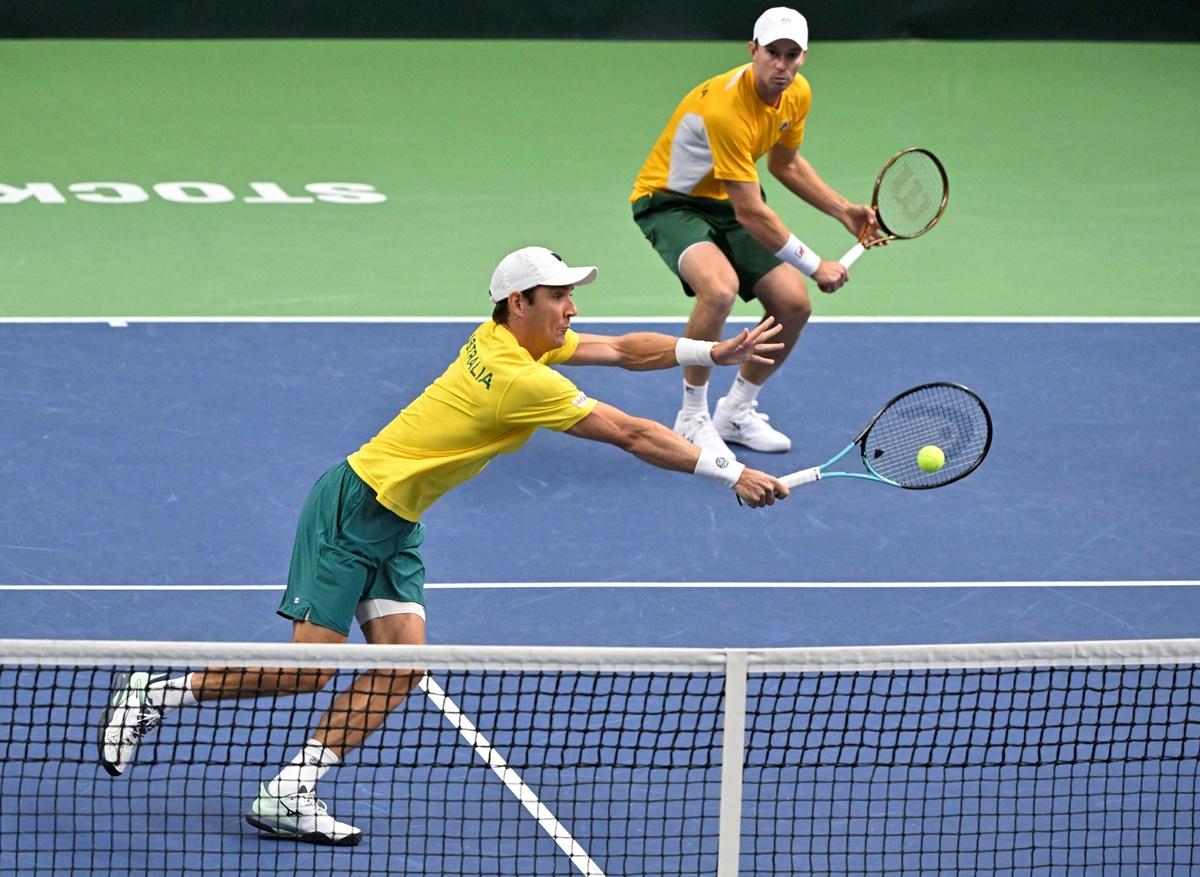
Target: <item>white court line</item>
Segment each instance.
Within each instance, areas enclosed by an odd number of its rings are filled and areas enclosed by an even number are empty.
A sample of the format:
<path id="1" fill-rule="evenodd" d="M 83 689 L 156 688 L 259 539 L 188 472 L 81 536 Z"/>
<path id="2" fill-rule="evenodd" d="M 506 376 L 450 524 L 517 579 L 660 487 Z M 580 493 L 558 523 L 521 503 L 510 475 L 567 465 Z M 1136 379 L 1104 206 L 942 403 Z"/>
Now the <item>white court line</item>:
<path id="1" fill-rule="evenodd" d="M 102 316 L 80 317 L 0 317 L 0 324 L 107 324 L 115 328 L 124 328 L 133 323 L 176 323 L 185 324 L 226 323 L 336 323 L 362 324 L 383 323 L 414 324 L 451 323 L 478 324 L 489 318 L 485 315 L 475 316 Z M 810 323 L 882 323 L 1036 324 L 1200 324 L 1200 316 L 882 316 L 813 316 Z M 616 316 L 612 317 L 589 316 L 573 318 L 575 323 L 658 323 L 683 325 L 689 318 L 685 316 Z M 760 316 L 730 316 L 726 322 L 756 324 Z"/>
<path id="2" fill-rule="evenodd" d="M 605 877 L 604 873 L 589 855 L 537 796 L 450 698 L 432 677 L 426 675 L 419 684 L 429 698 L 462 737 L 514 795 L 526 810 L 567 856 L 584 877 Z"/>
<path id="3" fill-rule="evenodd" d="M 1193 580 L 1087 581 L 955 581 L 933 582 L 568 582 L 528 582 L 426 583 L 425 590 L 610 589 L 614 588 L 631 589 L 920 589 L 977 588 L 1047 588 L 1200 587 L 1200 579 Z M 141 585 L 135 584 L 113 585 L 44 585 L 0 584 L 0 591 L 276 591 L 285 589 L 283 585 Z"/>

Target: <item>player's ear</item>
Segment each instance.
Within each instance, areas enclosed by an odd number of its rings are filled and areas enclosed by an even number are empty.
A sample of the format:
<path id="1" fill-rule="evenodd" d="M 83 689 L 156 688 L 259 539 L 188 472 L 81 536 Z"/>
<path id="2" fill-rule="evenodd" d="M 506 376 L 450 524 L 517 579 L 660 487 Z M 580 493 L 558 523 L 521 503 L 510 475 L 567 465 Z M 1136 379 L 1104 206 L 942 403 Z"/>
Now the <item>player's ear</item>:
<path id="1" fill-rule="evenodd" d="M 749 54 L 753 59 L 757 45 L 755 40 L 748 41 L 747 48 Z"/>

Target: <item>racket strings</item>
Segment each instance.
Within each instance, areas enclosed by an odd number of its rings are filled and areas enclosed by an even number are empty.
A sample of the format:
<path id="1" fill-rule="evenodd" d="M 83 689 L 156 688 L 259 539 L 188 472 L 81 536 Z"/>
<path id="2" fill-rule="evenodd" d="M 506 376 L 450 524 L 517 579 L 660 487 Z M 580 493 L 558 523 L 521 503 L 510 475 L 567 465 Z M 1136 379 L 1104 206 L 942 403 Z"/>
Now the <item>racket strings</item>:
<path id="1" fill-rule="evenodd" d="M 915 237 L 928 229 L 939 217 L 944 207 L 946 192 L 946 180 L 939 164 L 929 153 L 922 151 L 911 151 L 898 156 L 880 176 L 876 200 L 880 221 L 892 234 L 902 238 Z"/>
<path id="2" fill-rule="evenodd" d="M 981 402 L 970 392 L 957 386 L 935 385 L 918 389 L 895 400 L 879 415 L 864 439 L 862 451 L 865 463 L 876 473 L 906 487 L 935 487 L 958 479 L 977 466 L 989 448 L 991 431 L 990 420 Z M 943 451 L 945 458 L 944 466 L 936 472 L 925 472 L 918 466 L 917 453 L 925 445 L 935 445 Z"/>

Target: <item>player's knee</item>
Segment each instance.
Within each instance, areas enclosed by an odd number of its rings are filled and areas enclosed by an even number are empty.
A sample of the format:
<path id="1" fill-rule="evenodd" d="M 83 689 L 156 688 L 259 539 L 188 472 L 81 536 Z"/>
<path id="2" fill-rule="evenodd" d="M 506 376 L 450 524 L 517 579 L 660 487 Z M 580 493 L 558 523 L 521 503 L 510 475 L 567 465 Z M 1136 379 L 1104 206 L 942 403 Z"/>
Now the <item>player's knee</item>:
<path id="1" fill-rule="evenodd" d="M 798 326 L 804 325 L 812 315 L 812 309 L 811 302 L 808 296 L 804 294 L 786 303 L 783 308 L 783 312 L 779 316 L 780 321 L 785 325 Z"/>
<path id="2" fill-rule="evenodd" d="M 385 693 L 393 695 L 403 695 L 408 693 L 427 675 L 424 669 L 407 669 L 376 671 L 375 677 L 378 693 Z"/>
<path id="3" fill-rule="evenodd" d="M 728 316 L 737 300 L 737 286 L 726 283 L 715 283 L 708 285 L 704 290 L 696 290 L 698 301 L 711 310 L 719 313 L 723 316 Z"/>
<path id="4" fill-rule="evenodd" d="M 771 296 L 767 311 L 776 317 L 779 322 L 785 326 L 801 328 L 811 316 L 812 310 L 811 300 L 801 280 L 795 287 L 779 294 Z"/>
<path id="5" fill-rule="evenodd" d="M 238 673 L 235 678 L 239 689 L 244 692 L 279 693 L 294 693 L 320 690 L 331 681 L 336 674 L 336 670 L 313 668 L 246 668 Z"/>

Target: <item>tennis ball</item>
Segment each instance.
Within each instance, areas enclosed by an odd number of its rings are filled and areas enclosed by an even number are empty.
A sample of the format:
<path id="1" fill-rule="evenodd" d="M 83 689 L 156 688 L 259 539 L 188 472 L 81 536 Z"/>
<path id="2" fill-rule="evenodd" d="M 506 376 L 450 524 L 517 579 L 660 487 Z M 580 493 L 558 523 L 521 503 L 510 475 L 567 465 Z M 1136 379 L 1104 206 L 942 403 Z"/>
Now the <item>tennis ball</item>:
<path id="1" fill-rule="evenodd" d="M 945 460 L 944 453 L 940 447 L 933 445 L 925 445 L 917 452 L 917 463 L 921 470 L 927 473 L 931 473 L 936 472 L 943 467 Z"/>

